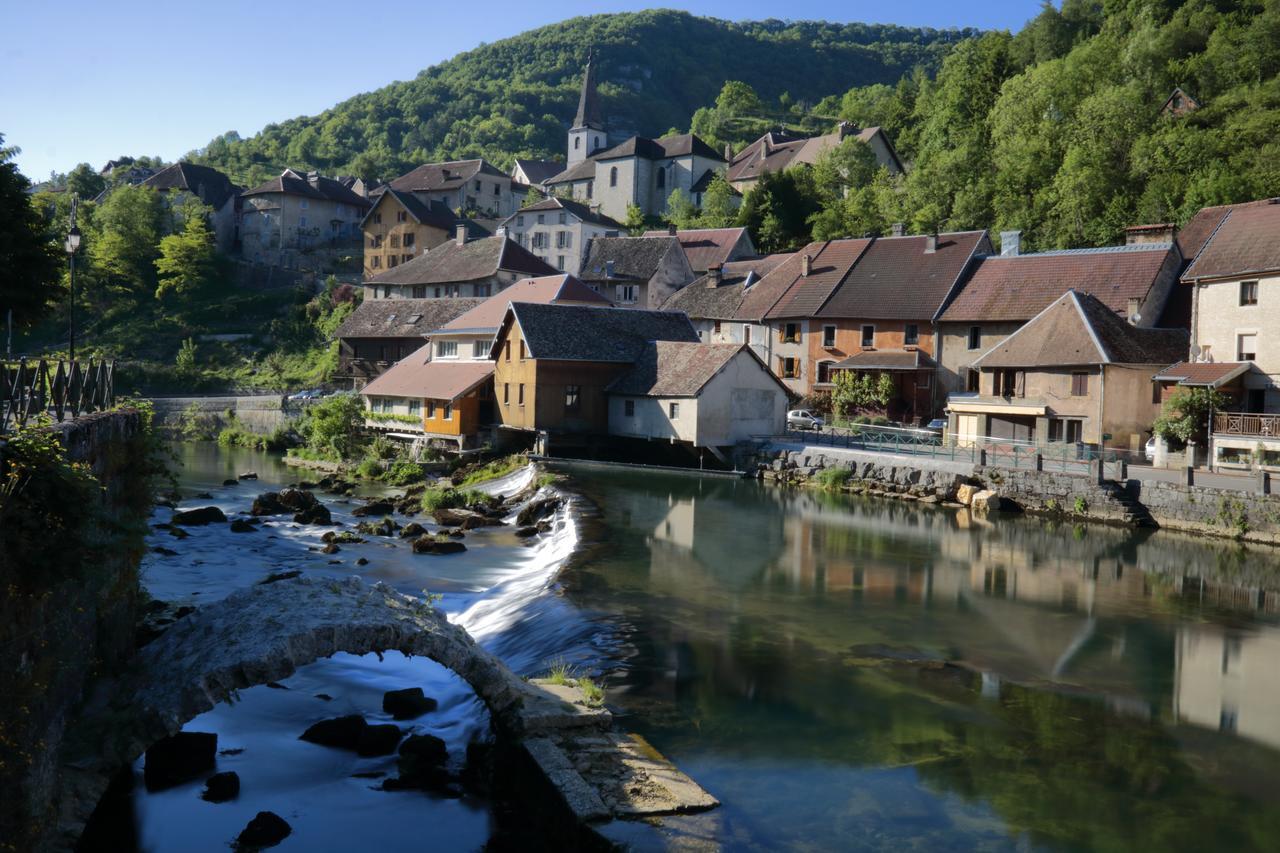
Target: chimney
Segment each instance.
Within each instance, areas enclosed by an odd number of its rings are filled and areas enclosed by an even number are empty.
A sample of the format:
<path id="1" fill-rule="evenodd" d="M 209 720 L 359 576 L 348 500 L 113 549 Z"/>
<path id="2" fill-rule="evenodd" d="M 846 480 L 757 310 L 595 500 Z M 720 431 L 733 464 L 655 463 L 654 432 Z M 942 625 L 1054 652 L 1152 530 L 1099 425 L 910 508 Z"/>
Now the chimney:
<path id="1" fill-rule="evenodd" d="M 669 224 L 667 230 L 668 235 L 673 237 L 677 235 L 677 228 L 675 224 Z"/>
<path id="2" fill-rule="evenodd" d="M 714 289 L 722 283 L 723 277 L 723 270 L 721 264 L 713 264 L 708 269 L 706 286 L 710 289 Z"/>
<path id="3" fill-rule="evenodd" d="M 1016 256 L 1020 255 L 1020 240 L 1021 234 L 1020 230 L 1000 231 L 1001 248 L 1000 252 L 1002 256 Z"/>
<path id="4" fill-rule="evenodd" d="M 494 235 L 502 239 L 508 239 L 508 228 L 504 225 L 497 228 Z"/>
<path id="5" fill-rule="evenodd" d="M 801 276 L 807 277 L 811 274 L 812 264 L 812 257 L 808 254 L 803 254 L 801 261 Z"/>
<path id="6" fill-rule="evenodd" d="M 905 235 L 905 223 L 901 222 L 892 223 L 891 230 L 892 237 L 901 237 Z"/>
<path id="7" fill-rule="evenodd" d="M 1170 223 L 1162 223 L 1158 224 L 1127 226 L 1125 230 L 1125 245 L 1138 245 L 1172 243 L 1176 235 L 1176 226 Z"/>
<path id="8" fill-rule="evenodd" d="M 468 227 L 466 223 L 458 223 L 456 226 L 456 236 L 455 241 L 458 246 L 462 246 L 467 242 L 468 234 Z"/>
<path id="9" fill-rule="evenodd" d="M 1141 318 L 1140 312 L 1141 304 L 1141 300 L 1136 297 L 1129 297 L 1127 303 L 1127 318 L 1129 323 L 1136 326 Z"/>
<path id="10" fill-rule="evenodd" d="M 313 170 L 306 172 L 306 178 L 309 184 L 313 186 L 318 184 L 320 175 L 319 175 L 318 171 Z"/>
<path id="11" fill-rule="evenodd" d="M 938 236 L 935 232 L 930 234 L 926 235 L 926 239 L 924 253 L 929 254 L 936 253 L 937 247 Z"/>
<path id="12" fill-rule="evenodd" d="M 724 158 L 726 161 L 731 163 L 733 160 L 733 149 L 731 143 L 726 143 L 724 150 Z"/>

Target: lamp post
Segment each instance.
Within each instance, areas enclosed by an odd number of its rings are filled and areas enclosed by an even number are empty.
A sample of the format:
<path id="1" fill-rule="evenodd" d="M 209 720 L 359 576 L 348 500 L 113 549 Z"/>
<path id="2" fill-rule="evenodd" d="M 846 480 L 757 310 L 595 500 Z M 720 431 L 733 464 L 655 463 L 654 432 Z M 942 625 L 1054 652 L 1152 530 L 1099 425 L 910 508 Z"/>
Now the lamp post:
<path id="1" fill-rule="evenodd" d="M 70 302 L 69 309 L 69 362 L 74 364 L 75 356 L 75 268 L 74 259 L 81 242 L 81 234 L 76 224 L 77 197 L 73 195 L 71 199 L 70 226 L 65 242 L 64 248 L 68 257 L 69 269 Z"/>

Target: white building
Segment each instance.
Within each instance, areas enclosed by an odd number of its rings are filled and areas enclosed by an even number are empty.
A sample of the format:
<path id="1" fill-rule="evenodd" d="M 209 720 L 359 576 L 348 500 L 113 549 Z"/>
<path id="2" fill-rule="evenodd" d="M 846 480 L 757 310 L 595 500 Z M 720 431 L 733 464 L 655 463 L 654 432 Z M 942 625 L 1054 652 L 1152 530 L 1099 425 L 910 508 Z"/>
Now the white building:
<path id="1" fill-rule="evenodd" d="M 621 224 L 576 201 L 551 197 L 518 211 L 503 222 L 511 239 L 556 269 L 576 276 L 580 273 L 587 249 L 593 239 L 600 237 L 618 237 L 624 230 Z"/>

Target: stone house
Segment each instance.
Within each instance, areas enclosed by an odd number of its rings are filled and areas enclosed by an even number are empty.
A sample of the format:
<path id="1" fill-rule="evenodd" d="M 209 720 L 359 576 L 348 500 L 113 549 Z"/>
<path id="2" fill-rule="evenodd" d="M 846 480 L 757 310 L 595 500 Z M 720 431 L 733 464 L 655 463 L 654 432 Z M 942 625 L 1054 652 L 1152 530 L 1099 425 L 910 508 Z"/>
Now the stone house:
<path id="1" fill-rule="evenodd" d="M 974 362 L 1070 289 L 1097 297 L 1122 319 L 1134 318 L 1135 326 L 1182 325 L 1176 318 L 1167 316 L 1172 305 L 1170 297 L 1183 261 L 1167 229 L 1159 242 L 1145 242 L 1146 231 L 1139 229 L 1144 236 L 1125 246 L 1021 254 L 1017 232 L 1002 234 L 1002 255 L 982 254 L 975 259 L 955 296 L 936 314 L 935 321 L 940 347 L 938 378 L 942 398 L 951 393 L 975 390 L 978 377 Z"/>
<path id="2" fill-rule="evenodd" d="M 520 158 L 516 158 L 510 175 L 514 184 L 518 184 L 527 187 L 542 187 L 546 180 L 563 171 L 566 163 L 556 160 L 540 160 Z"/>
<path id="3" fill-rule="evenodd" d="M 643 233 L 645 237 L 673 236 L 679 241 L 693 271 L 700 276 L 715 266 L 721 266 L 729 262 L 757 257 L 757 252 L 746 228 L 694 229 L 677 230 L 673 226 L 665 231 L 654 230 Z"/>
<path id="4" fill-rule="evenodd" d="M 410 193 L 388 188 L 378 195 L 361 222 L 364 243 L 363 262 L 363 275 L 366 279 L 406 262 L 447 241 L 456 234 L 457 218 L 447 206 L 438 201 L 427 203 Z"/>
<path id="5" fill-rule="evenodd" d="M 691 282 L 695 276 L 677 239 L 672 237 L 605 237 L 592 240 L 579 277 L 592 288 L 603 294 L 620 307 L 630 307 L 653 310 L 660 308 L 674 293 Z"/>
<path id="6" fill-rule="evenodd" d="M 870 147 L 879 165 L 889 170 L 892 175 L 906 171 L 889 138 L 880 127 L 860 129 L 842 120 L 832 133 L 815 137 L 796 137 L 773 131 L 767 133 L 733 156 L 728 165 L 726 177 L 732 187 L 744 194 L 767 172 L 780 172 L 793 166 L 813 165 L 820 156 L 840 145 L 848 138 L 854 138 Z"/>
<path id="7" fill-rule="evenodd" d="M 790 254 L 774 254 L 748 260 L 732 261 L 711 268 L 704 275 L 672 294 L 661 307 L 664 311 L 681 311 L 689 317 L 702 341 L 709 343 L 745 343 L 742 324 L 735 320 L 746 293 L 757 282 L 790 256 Z"/>
<path id="8" fill-rule="evenodd" d="M 1187 330 L 1138 327 L 1118 316 L 1110 306 L 1093 296 L 1070 289 L 1015 332 L 973 362 L 979 372 L 978 391 L 952 394 L 948 400 L 949 432 L 960 446 L 992 440 L 1034 445 L 1081 444 L 1139 452 L 1161 405 L 1154 375 L 1187 351 Z"/>
<path id="9" fill-rule="evenodd" d="M 580 274 L 587 248 L 594 239 L 602 237 L 617 237 L 626 230 L 622 225 L 579 202 L 555 197 L 550 197 L 520 210 L 502 222 L 510 238 L 556 269 L 576 276 Z"/>
<path id="10" fill-rule="evenodd" d="M 458 223 L 454 239 L 442 243 L 406 262 L 372 276 L 364 282 L 364 300 L 412 298 L 489 297 L 522 278 L 555 274 L 555 270 L 502 234 L 470 240 L 468 224 Z"/>
<path id="11" fill-rule="evenodd" d="M 784 429 L 789 391 L 745 344 L 658 341 L 648 342 L 632 367 L 608 385 L 608 433 L 616 436 L 683 443 L 696 448 L 707 448 L 722 461 L 727 461 L 722 450 L 758 435 L 777 435 Z"/>
<path id="12" fill-rule="evenodd" d="M 158 171 L 142 181 L 142 185 L 156 190 L 170 210 L 188 197 L 194 197 L 211 208 L 213 213 L 209 224 L 215 236 L 215 243 L 221 252 L 230 253 L 236 248 L 238 240 L 237 213 L 240 191 L 225 174 L 214 168 L 183 162 L 179 162 Z"/>
<path id="13" fill-rule="evenodd" d="M 372 203 L 336 181 L 313 172 L 301 173 L 287 168 L 281 175 L 242 193 L 239 220 L 239 231 L 243 257 L 247 260 L 279 266 L 296 267 L 302 254 L 354 244 L 360 239 L 360 223 Z"/>
<path id="14" fill-rule="evenodd" d="M 334 378 L 351 381 L 353 389 L 358 390 L 424 344 L 432 332 L 484 301 L 473 298 L 443 298 L 439 299 L 404 299 L 364 300 L 342 323 L 334 335 L 339 343 L 339 362 Z"/>
<path id="15" fill-rule="evenodd" d="M 492 347 L 495 360 L 494 386 L 500 423 L 503 427 L 547 436 L 570 434 L 606 435 L 609 419 L 606 387 L 633 367 L 651 341 L 697 342 L 697 335 L 686 316 L 678 313 L 583 306 L 511 303 Z"/>
<path id="16" fill-rule="evenodd" d="M 513 213 L 519 205 L 511 177 L 483 159 L 473 159 L 421 165 L 407 173 L 390 181 L 387 186 L 400 192 L 412 194 L 425 204 L 438 202 L 463 215 L 475 210 L 480 216 L 501 218 Z"/>

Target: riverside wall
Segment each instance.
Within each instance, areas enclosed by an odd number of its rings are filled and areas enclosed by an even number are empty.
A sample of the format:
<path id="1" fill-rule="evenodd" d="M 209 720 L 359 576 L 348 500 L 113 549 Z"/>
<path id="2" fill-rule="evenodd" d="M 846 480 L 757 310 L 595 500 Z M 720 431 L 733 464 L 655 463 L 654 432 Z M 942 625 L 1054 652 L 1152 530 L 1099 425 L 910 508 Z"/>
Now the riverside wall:
<path id="1" fill-rule="evenodd" d="M 218 428 L 226 426 L 230 413 L 246 430 L 266 436 L 279 429 L 288 427 L 300 416 L 301 407 L 289 405 L 282 395 L 226 396 L 159 397 L 151 399 L 157 425 L 163 427 L 177 427 L 190 412 L 213 420 Z"/>
<path id="2" fill-rule="evenodd" d="M 736 459 L 739 468 L 764 480 L 796 485 L 810 482 L 827 468 L 844 468 L 852 471 L 843 488 L 929 502 L 959 502 L 975 489 L 993 491 L 1005 509 L 1131 526 L 1146 525 L 1247 542 L 1280 545 L 1280 495 L 1173 483 L 1131 480 L 1116 482 L 1067 473 L 975 465 L 969 463 L 820 446 L 763 443 L 738 447 Z"/>

